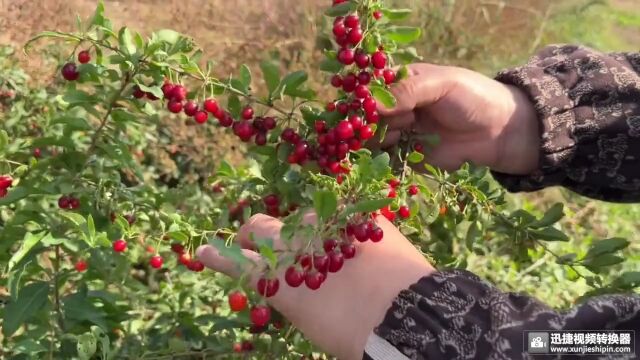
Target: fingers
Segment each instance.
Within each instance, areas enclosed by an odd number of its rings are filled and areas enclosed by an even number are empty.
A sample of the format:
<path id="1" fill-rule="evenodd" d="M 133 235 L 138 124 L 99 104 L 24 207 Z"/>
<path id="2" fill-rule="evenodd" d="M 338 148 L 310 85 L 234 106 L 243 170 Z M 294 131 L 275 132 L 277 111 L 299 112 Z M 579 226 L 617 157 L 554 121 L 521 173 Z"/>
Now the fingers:
<path id="1" fill-rule="evenodd" d="M 384 124 L 388 125 L 388 130 L 400 130 L 407 129 L 411 128 L 414 124 L 416 120 L 415 113 L 412 111 L 397 114 L 384 118 Z"/>
<path id="2" fill-rule="evenodd" d="M 388 116 L 410 112 L 417 107 L 426 106 L 436 102 L 444 96 L 448 90 L 448 86 L 451 82 L 447 69 L 449 68 L 430 64 L 413 64 L 408 66 L 409 73 L 409 77 L 399 82 L 391 87 L 391 91 L 396 99 L 396 106 L 392 109 L 388 109 L 383 107 L 379 107 L 379 113 L 383 116 Z"/>
<path id="3" fill-rule="evenodd" d="M 262 214 L 256 214 L 249 219 L 246 224 L 239 228 L 238 237 L 241 247 L 248 249 L 256 249 L 255 240 L 269 239 L 273 240 L 273 246 L 275 250 L 295 250 L 301 247 L 303 239 L 295 240 L 290 244 L 285 244 L 280 237 L 280 234 L 283 223 L 278 219 Z M 313 212 L 308 212 L 303 217 L 302 224 L 307 225 L 311 225 L 317 223 L 317 215 Z"/>
<path id="4" fill-rule="evenodd" d="M 203 245 L 196 250 L 196 254 L 199 260 L 207 267 L 211 269 L 225 274 L 231 277 L 236 278 L 240 277 L 244 272 L 245 268 L 233 260 L 223 256 L 220 253 L 216 248 L 210 245 Z M 262 257 L 254 251 L 243 249 L 242 252 L 245 257 L 257 268 L 261 268 L 263 261 Z"/>

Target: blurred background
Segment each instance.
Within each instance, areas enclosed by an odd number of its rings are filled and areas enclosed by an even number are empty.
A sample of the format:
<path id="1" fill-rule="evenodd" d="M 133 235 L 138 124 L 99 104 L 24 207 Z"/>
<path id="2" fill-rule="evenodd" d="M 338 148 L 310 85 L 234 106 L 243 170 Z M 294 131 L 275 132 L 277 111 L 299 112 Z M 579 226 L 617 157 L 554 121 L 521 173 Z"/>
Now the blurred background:
<path id="1" fill-rule="evenodd" d="M 415 48 L 425 61 L 471 68 L 491 76 L 501 69 L 523 63 L 538 49 L 550 43 L 576 43 L 607 51 L 638 51 L 640 47 L 640 0 L 421 0 L 395 0 L 396 6 L 415 9 L 411 22 L 424 29 L 424 35 Z M 125 0 L 119 1 L 105 0 L 106 10 L 117 26 L 125 25 L 144 32 L 166 28 L 174 29 L 193 36 L 208 57 L 217 62 L 217 76 L 235 72 L 245 62 L 257 73 L 259 61 L 271 57 L 278 57 L 288 69 L 308 70 L 313 88 L 329 90 L 327 77 L 316 70 L 326 41 L 320 36 L 328 27 L 321 14 L 331 0 Z M 640 206 L 607 204 L 582 198 L 560 189 L 550 189 L 533 195 L 514 195 L 509 198 L 514 205 L 538 213 L 558 201 L 567 204 L 567 215 L 561 226 L 573 239 L 571 243 L 553 245 L 559 253 L 584 250 L 592 240 L 616 236 L 627 237 L 632 243 L 626 270 L 640 271 Z M 558 307 L 567 306 L 588 289 L 581 279 L 571 283 L 572 275 L 546 255 L 538 254 L 537 261 L 523 270 L 511 259 L 488 254 L 469 258 L 470 268 L 507 290 L 526 291 Z M 144 150 L 153 156 L 155 166 L 169 177 L 195 178 L 210 170 L 222 156 L 232 162 L 242 159 L 241 151 L 232 140 L 217 132 L 200 132 L 193 126 L 167 118 L 164 125 L 172 140 Z M 0 0 L 0 44 L 21 47 L 30 37 L 43 30 L 74 30 L 74 15 L 89 17 L 96 5 L 96 0 Z M 56 62 L 46 63 L 35 52 L 30 56 L 17 56 L 13 59 L 30 74 L 33 82 L 50 83 L 56 74 Z M 70 54 L 56 54 L 56 48 L 38 49 L 51 53 L 61 59 Z"/>

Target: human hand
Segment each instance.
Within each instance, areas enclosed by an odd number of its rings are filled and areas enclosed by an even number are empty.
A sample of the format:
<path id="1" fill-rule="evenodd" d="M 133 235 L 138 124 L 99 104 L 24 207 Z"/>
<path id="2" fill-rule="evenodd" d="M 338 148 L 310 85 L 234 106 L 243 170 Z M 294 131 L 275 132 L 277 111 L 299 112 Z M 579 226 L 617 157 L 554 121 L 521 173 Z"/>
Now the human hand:
<path id="1" fill-rule="evenodd" d="M 341 359 L 361 359 L 367 339 L 374 327 L 381 323 L 386 312 L 399 292 L 435 270 L 418 250 L 403 236 L 397 228 L 384 217 L 380 216 L 375 220 L 384 233 L 383 241 L 375 244 L 371 242 L 361 243 L 355 242 L 356 256 L 352 259 L 346 261 L 340 272 L 329 275 L 319 290 L 313 291 L 305 287 L 292 288 L 283 281 L 284 268 L 278 275 L 281 285 L 279 290 L 275 296 L 268 298 L 268 302 L 303 332 L 308 339 L 325 351 Z M 254 216 L 240 229 L 238 237 L 245 256 L 260 269 L 265 262 L 259 254 L 249 249 L 254 247 L 250 240 L 250 233 L 256 238 L 269 238 L 274 240 L 274 249 L 283 251 L 286 247 L 279 237 L 283 223 L 277 219 L 259 214 Z M 197 250 L 198 257 L 208 267 L 237 279 L 247 270 L 241 268 L 231 260 L 221 256 L 215 247 L 204 245 Z M 251 281 L 254 289 L 260 274 L 254 273 Z M 307 223 L 315 220 L 307 218 Z"/>
<path id="2" fill-rule="evenodd" d="M 397 143 L 403 130 L 413 130 L 419 134 L 437 134 L 440 141 L 434 148 L 428 151 L 426 161 L 447 170 L 457 170 L 466 160 L 478 165 L 487 166 L 496 171 L 516 175 L 526 175 L 537 169 L 540 138 L 536 113 L 532 103 L 522 91 L 513 86 L 506 85 L 475 72 L 462 68 L 433 65 L 424 63 L 408 65 L 409 77 L 392 86 L 392 92 L 398 101 L 395 109 L 379 109 L 383 122 L 389 125 L 382 147 L 387 147 Z"/>

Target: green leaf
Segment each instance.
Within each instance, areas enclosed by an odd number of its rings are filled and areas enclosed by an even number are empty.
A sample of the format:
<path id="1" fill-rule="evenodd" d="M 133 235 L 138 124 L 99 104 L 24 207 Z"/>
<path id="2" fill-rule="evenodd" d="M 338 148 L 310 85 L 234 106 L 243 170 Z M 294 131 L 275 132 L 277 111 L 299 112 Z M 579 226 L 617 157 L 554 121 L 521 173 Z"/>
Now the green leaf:
<path id="1" fill-rule="evenodd" d="M 181 34 L 173 30 L 167 29 L 162 29 L 155 33 L 157 37 L 158 40 L 169 43 L 170 44 L 174 44 L 178 42 L 178 41 L 182 36 Z"/>
<path id="2" fill-rule="evenodd" d="M 599 268 L 611 266 L 624 262 L 624 258 L 611 254 L 603 254 L 595 258 L 590 258 L 582 261 L 581 263 L 588 268 L 594 272 L 598 272 Z"/>
<path id="3" fill-rule="evenodd" d="M 226 177 L 232 177 L 236 176 L 236 172 L 232 166 L 227 162 L 223 160 L 216 171 L 216 175 Z"/>
<path id="4" fill-rule="evenodd" d="M 473 221 L 475 222 L 472 222 L 467 230 L 467 233 L 465 239 L 465 244 L 468 250 L 473 250 L 473 246 L 478 240 L 482 234 L 479 224 L 477 221 Z"/>
<path id="5" fill-rule="evenodd" d="M 345 209 L 345 216 L 357 213 L 368 213 L 376 211 L 386 206 L 390 205 L 394 200 L 390 198 L 384 198 L 382 199 L 377 199 L 365 200 L 357 202 L 356 204 L 350 205 Z"/>
<path id="6" fill-rule="evenodd" d="M 26 54 L 32 44 L 42 38 L 58 38 L 66 40 L 73 41 L 77 42 L 78 40 L 71 35 L 59 32 L 51 31 L 43 31 L 38 34 L 27 41 L 23 47 L 23 50 Z"/>
<path id="7" fill-rule="evenodd" d="M 239 79 L 243 85 L 245 92 L 250 88 L 252 80 L 252 77 L 251 72 L 247 65 L 243 64 L 242 65 L 240 69 L 240 77 Z"/>
<path id="8" fill-rule="evenodd" d="M 561 231 L 555 228 L 551 227 L 546 227 L 548 228 L 529 230 L 528 233 L 535 239 L 546 241 L 570 241 L 567 235 Z"/>
<path id="9" fill-rule="evenodd" d="M 233 261 L 239 268 L 248 261 L 244 255 L 240 246 L 234 243 L 227 247 L 224 242 L 219 239 L 215 238 L 210 238 L 212 239 L 208 242 L 219 251 L 220 255 L 228 259 Z"/>
<path id="10" fill-rule="evenodd" d="M 291 94 L 295 94 L 299 87 L 306 82 L 308 78 L 308 74 L 303 71 L 296 71 L 285 76 L 279 86 L 283 89 L 283 93 L 292 96 L 295 96 Z"/>
<path id="11" fill-rule="evenodd" d="M 330 59 L 328 58 L 323 60 L 320 64 L 320 70 L 326 72 L 332 73 L 333 74 L 338 72 L 345 66 L 336 59 Z"/>
<path id="12" fill-rule="evenodd" d="M 167 234 L 170 238 L 179 242 L 184 243 L 188 241 L 189 240 L 189 236 L 185 233 L 181 231 L 172 231 Z"/>
<path id="13" fill-rule="evenodd" d="M 549 226 L 554 224 L 560 220 L 564 217 L 563 205 L 562 203 L 558 203 L 553 206 L 544 214 L 543 218 L 534 222 L 529 225 L 529 227 L 534 228 L 540 228 Z"/>
<path id="14" fill-rule="evenodd" d="M 36 354 L 47 351 L 47 348 L 34 340 L 29 338 L 20 341 L 15 344 L 12 349 L 15 353 L 22 354 L 30 355 L 29 359 L 30 358 L 38 358 Z"/>
<path id="15" fill-rule="evenodd" d="M 101 328 L 96 326 L 92 326 L 91 328 L 93 335 L 99 340 L 101 347 L 100 345 L 102 355 L 102 359 L 109 359 L 109 355 L 111 351 L 110 344 L 110 340 L 107 334 Z"/>
<path id="16" fill-rule="evenodd" d="M 271 268 L 275 269 L 277 266 L 277 261 L 278 263 L 277 257 L 274 251 L 273 250 L 273 245 L 270 246 L 266 244 L 264 244 L 259 246 L 259 252 L 263 257 L 267 259 L 271 267 Z"/>
<path id="17" fill-rule="evenodd" d="M 390 163 L 390 156 L 388 152 L 383 152 L 378 155 L 372 160 L 372 169 L 373 173 L 372 175 L 374 179 L 378 179 L 382 178 L 391 172 Z"/>
<path id="18" fill-rule="evenodd" d="M 613 285 L 617 287 L 630 288 L 640 287 L 640 272 L 636 271 L 631 271 L 633 272 L 628 272 L 624 273 L 614 280 Z"/>
<path id="19" fill-rule="evenodd" d="M 0 129 L 0 151 L 3 151 L 7 145 L 8 143 L 8 136 L 7 132 L 3 129 Z"/>
<path id="20" fill-rule="evenodd" d="M 383 14 L 384 18 L 385 18 L 391 21 L 397 21 L 406 19 L 412 12 L 412 10 L 410 9 L 384 9 L 382 10 Z"/>
<path id="21" fill-rule="evenodd" d="M 420 38 L 421 34 L 421 29 L 414 27 L 398 26 L 394 26 L 389 28 L 384 32 L 384 36 L 388 39 L 396 42 L 402 44 L 407 44 L 412 42 Z"/>
<path id="22" fill-rule="evenodd" d="M 396 105 L 396 100 L 394 96 L 388 91 L 384 87 L 376 85 L 373 85 L 369 87 L 373 97 L 387 108 L 390 109 L 394 108 Z"/>
<path id="23" fill-rule="evenodd" d="M 78 336 L 77 341 L 77 352 L 79 359 L 84 360 L 90 360 L 95 353 L 97 349 L 97 343 L 96 339 L 94 335 L 90 333 L 86 333 Z"/>
<path id="24" fill-rule="evenodd" d="M 278 63 L 274 61 L 263 61 L 259 64 L 262 71 L 264 79 L 270 94 L 270 99 L 274 92 L 278 87 L 280 83 L 280 68 Z"/>
<path id="25" fill-rule="evenodd" d="M 408 162 L 416 164 L 422 162 L 424 159 L 424 154 L 421 153 L 416 151 L 413 151 L 408 157 Z"/>
<path id="26" fill-rule="evenodd" d="M 123 27 L 119 32 L 118 36 L 120 48 L 123 52 L 129 55 L 132 55 L 136 53 L 136 47 L 134 43 L 133 38 L 130 31 L 127 27 Z"/>
<path id="27" fill-rule="evenodd" d="M 347 2 L 332 6 L 325 11 L 325 15 L 331 17 L 335 17 L 347 15 L 348 13 L 352 12 L 356 9 L 357 5 L 355 2 L 351 1 L 347 1 Z"/>
<path id="28" fill-rule="evenodd" d="M 0 206 L 3 206 L 11 204 L 20 200 L 27 197 L 30 193 L 29 189 L 19 186 L 9 190 L 8 194 L 4 197 L 0 199 Z"/>
<path id="29" fill-rule="evenodd" d="M 227 107 L 232 116 L 236 119 L 240 117 L 241 109 L 241 104 L 240 100 L 238 96 L 234 94 L 233 94 L 228 97 L 228 102 Z"/>
<path id="30" fill-rule="evenodd" d="M 604 239 L 593 243 L 585 257 L 586 258 L 594 258 L 606 254 L 610 254 L 622 250 L 626 248 L 630 245 L 629 241 L 623 238 L 610 238 L 608 239 Z"/>
<path id="31" fill-rule="evenodd" d="M 36 315 L 39 310 L 47 303 L 49 287 L 48 283 L 44 282 L 34 282 L 22 288 L 16 300 L 12 301 L 5 307 L 4 312 L 3 325 L 2 330 L 5 338 L 9 337 L 14 334 L 23 323 L 31 317 Z"/>
<path id="32" fill-rule="evenodd" d="M 320 219 L 327 220 L 336 212 L 338 203 L 336 194 L 330 191 L 322 190 L 324 191 L 317 191 L 313 194 L 313 198 L 314 208 L 316 212 Z"/>
<path id="33" fill-rule="evenodd" d="M 88 234 L 92 240 L 93 238 L 94 240 L 96 232 L 95 227 L 94 220 L 91 214 L 89 214 L 87 218 L 87 224 Z"/>
<path id="34" fill-rule="evenodd" d="M 25 234 L 20 247 L 12 256 L 8 263 L 7 272 L 10 272 L 14 267 L 17 264 L 28 254 L 30 250 L 44 238 L 47 232 L 45 231 L 34 234 L 28 232 Z"/>
<path id="35" fill-rule="evenodd" d="M 162 90 L 160 86 L 147 86 L 143 84 L 139 83 L 137 83 L 137 84 L 142 91 L 151 93 L 157 97 L 161 99 L 164 97 L 163 91 Z"/>

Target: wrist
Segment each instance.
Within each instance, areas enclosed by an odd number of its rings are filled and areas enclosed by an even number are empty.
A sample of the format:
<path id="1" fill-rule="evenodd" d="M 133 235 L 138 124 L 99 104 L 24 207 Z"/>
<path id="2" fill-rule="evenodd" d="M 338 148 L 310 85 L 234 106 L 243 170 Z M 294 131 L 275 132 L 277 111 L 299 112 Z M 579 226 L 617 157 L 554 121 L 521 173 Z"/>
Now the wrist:
<path id="1" fill-rule="evenodd" d="M 507 119 L 500 135 L 498 143 L 498 157 L 496 163 L 491 168 L 495 171 L 507 174 L 516 175 L 527 175 L 539 168 L 540 146 L 540 123 L 533 103 L 524 92 L 514 86 L 506 85 L 510 95 L 506 103 L 506 115 Z"/>

